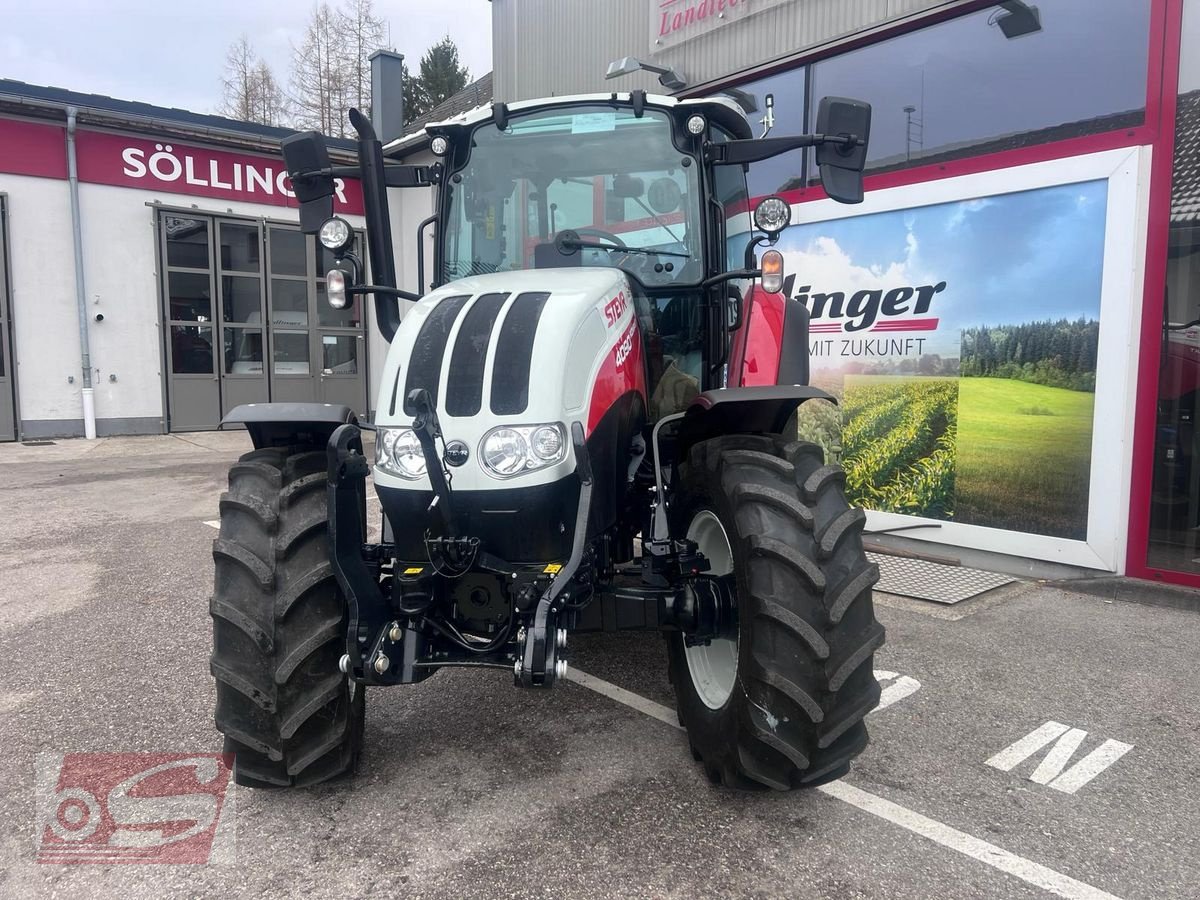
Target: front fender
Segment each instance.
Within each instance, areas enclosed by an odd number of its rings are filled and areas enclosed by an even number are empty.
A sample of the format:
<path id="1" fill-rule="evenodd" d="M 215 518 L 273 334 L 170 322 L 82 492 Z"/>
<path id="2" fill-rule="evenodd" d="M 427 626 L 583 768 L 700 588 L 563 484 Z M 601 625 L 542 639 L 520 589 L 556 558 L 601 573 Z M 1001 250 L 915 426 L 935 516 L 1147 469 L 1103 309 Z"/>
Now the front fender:
<path id="1" fill-rule="evenodd" d="M 358 422 L 354 411 L 344 405 L 321 403 L 277 402 L 245 404 L 235 407 L 221 420 L 221 427 L 230 424 L 244 424 L 249 432 L 255 448 L 309 444 L 324 447 L 335 429 L 343 424 Z"/>
<path id="2" fill-rule="evenodd" d="M 676 459 L 684 460 L 691 446 L 709 438 L 731 434 L 762 433 L 779 434 L 798 407 L 808 400 L 818 399 L 836 403 L 836 399 L 820 389 L 803 385 L 772 385 L 753 387 L 734 387 L 703 392 L 695 397 L 680 422 L 676 443 Z"/>

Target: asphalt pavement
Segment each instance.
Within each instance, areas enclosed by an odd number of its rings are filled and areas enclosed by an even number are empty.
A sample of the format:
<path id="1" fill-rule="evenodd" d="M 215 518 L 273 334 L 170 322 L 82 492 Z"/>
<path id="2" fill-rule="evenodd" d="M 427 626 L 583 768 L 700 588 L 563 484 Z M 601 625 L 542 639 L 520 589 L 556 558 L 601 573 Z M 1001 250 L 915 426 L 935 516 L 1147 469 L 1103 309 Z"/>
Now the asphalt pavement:
<path id="1" fill-rule="evenodd" d="M 291 793 L 229 788 L 221 802 L 210 861 L 142 864 L 128 847 L 79 853 L 84 826 L 115 833 L 135 814 L 105 793 L 104 764 L 220 753 L 209 668 L 212 524 L 229 463 L 250 445 L 244 434 L 203 434 L 0 447 L 0 897 L 618 897 L 995 898 L 1049 897 L 1196 898 L 1200 891 L 1200 676 L 1200 613 L 1097 598 L 1047 585 L 1021 582 L 950 609 L 881 595 L 876 602 L 889 639 L 875 660 L 887 704 L 869 717 L 872 743 L 846 778 L 817 792 L 742 794 L 709 785 L 674 722 L 662 640 L 655 635 L 573 637 L 570 663 L 581 679 L 544 694 L 519 691 L 502 672 L 444 671 L 419 686 L 369 690 L 365 753 L 358 775 L 346 781 Z M 69 780 L 98 787 L 72 807 L 62 790 Z"/>

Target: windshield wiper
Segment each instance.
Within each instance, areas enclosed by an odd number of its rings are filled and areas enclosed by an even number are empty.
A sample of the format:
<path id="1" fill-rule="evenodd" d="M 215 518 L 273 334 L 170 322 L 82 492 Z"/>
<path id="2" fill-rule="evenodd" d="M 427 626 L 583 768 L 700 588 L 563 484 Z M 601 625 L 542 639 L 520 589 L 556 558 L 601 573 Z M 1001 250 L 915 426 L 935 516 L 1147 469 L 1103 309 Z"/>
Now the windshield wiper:
<path id="1" fill-rule="evenodd" d="M 666 256 L 688 259 L 693 257 L 688 253 L 644 247 L 632 247 L 581 239 L 572 231 L 563 231 L 555 239 L 556 247 L 561 254 L 567 256 L 580 249 L 594 249 L 630 253 L 639 253 L 647 255 Z"/>

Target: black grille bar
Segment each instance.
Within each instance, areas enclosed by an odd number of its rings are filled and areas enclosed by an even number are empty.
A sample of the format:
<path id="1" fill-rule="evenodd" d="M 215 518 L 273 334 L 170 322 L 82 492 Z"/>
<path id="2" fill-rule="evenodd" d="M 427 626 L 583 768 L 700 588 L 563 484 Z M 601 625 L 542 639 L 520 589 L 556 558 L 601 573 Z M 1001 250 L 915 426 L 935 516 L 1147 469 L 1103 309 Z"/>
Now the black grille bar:
<path id="1" fill-rule="evenodd" d="M 459 329 L 451 357 L 444 410 L 451 416 L 473 416 L 479 413 L 482 405 L 484 370 L 494 324 L 500 311 L 510 294 L 506 292 L 486 294 L 479 297 L 467 312 Z"/>
<path id="2" fill-rule="evenodd" d="M 415 389 L 422 388 L 427 389 L 436 405 L 442 364 L 450 332 L 462 308 L 470 298 L 466 294 L 444 298 L 428 315 L 417 336 L 410 359 L 405 391 L 405 398 Z"/>
<path id="3" fill-rule="evenodd" d="M 519 295 L 510 307 L 500 329 L 496 352 L 491 390 L 491 412 L 500 415 L 510 415 L 523 413 L 528 405 L 532 350 L 540 317 L 549 296 L 549 292 L 530 292 Z"/>

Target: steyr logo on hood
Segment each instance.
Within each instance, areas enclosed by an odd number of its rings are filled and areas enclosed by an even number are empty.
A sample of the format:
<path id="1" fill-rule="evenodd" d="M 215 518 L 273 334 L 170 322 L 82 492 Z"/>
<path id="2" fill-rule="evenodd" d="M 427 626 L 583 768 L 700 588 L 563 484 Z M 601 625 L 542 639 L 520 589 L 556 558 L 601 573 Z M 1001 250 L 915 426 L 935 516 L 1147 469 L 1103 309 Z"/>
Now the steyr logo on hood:
<path id="1" fill-rule="evenodd" d="M 469 449 L 463 441 L 459 440 L 453 440 L 445 445 L 444 460 L 449 466 L 459 467 L 465 464 L 469 458 Z"/>

